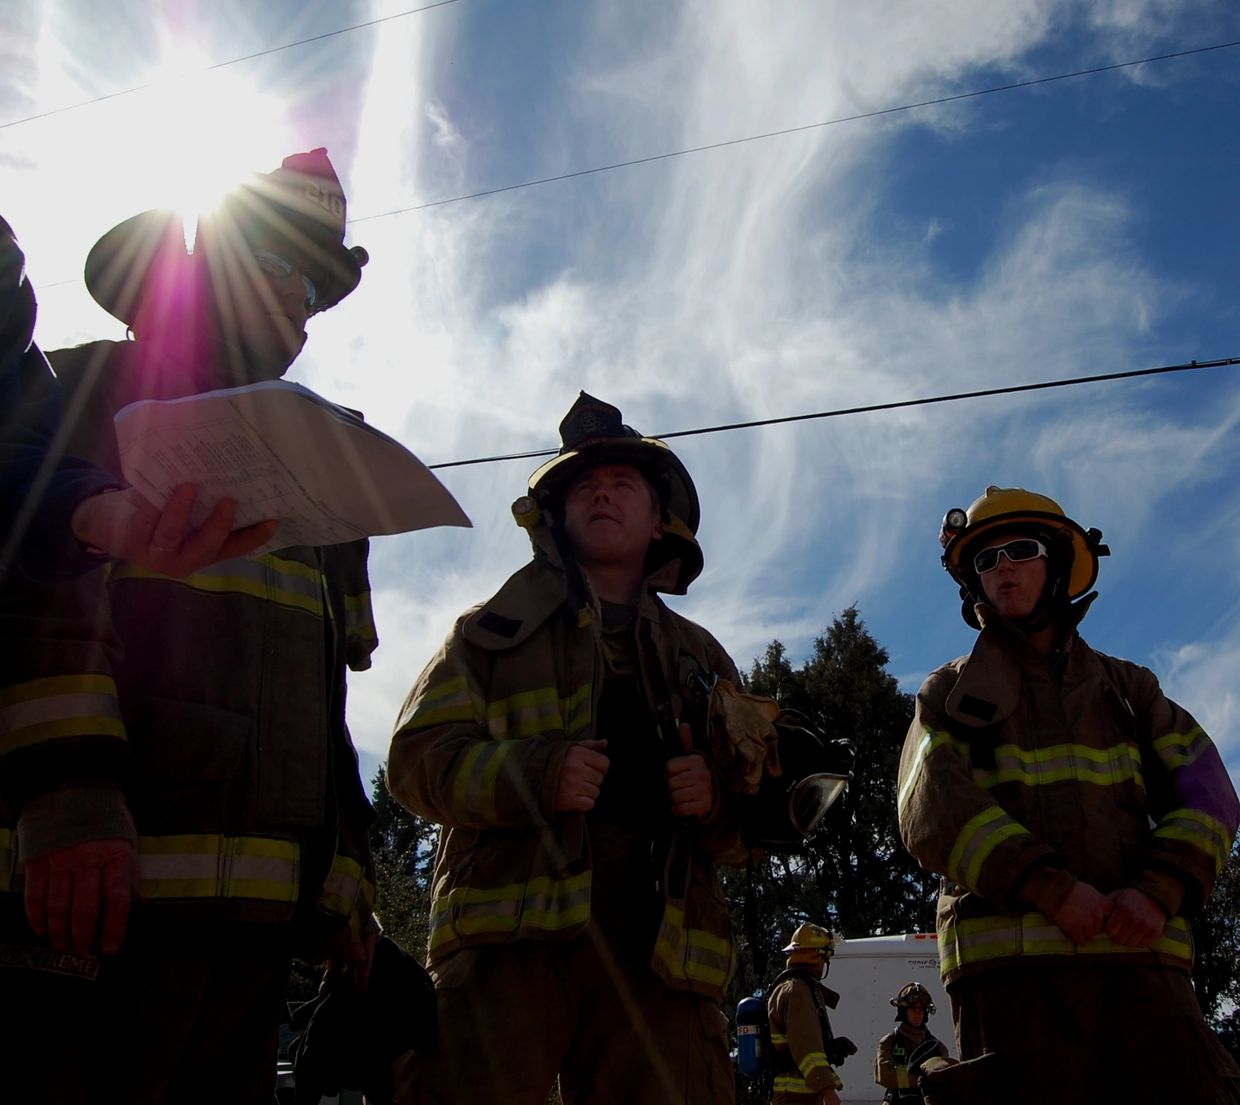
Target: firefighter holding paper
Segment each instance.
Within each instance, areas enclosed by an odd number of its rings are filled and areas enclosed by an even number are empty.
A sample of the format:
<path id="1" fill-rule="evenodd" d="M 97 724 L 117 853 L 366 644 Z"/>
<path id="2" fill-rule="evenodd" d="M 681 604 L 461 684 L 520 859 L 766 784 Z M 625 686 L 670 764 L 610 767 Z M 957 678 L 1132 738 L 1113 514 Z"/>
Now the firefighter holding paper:
<path id="1" fill-rule="evenodd" d="M 108 565 L 106 597 L 94 604 L 98 642 L 118 640 L 124 651 L 85 650 L 82 670 L 30 680 L 28 701 L 6 696 L 0 743 L 0 823 L 16 824 L 1 881 L 5 1058 L 0 1098 L 33 1102 L 78 1103 L 106 1098 L 135 1104 L 271 1101 L 278 1030 L 293 956 L 364 978 L 376 934 L 366 831 L 371 814 L 344 719 L 345 672 L 366 668 L 376 639 L 369 606 L 365 544 L 290 548 L 189 571 L 181 531 L 156 531 L 142 561 L 118 559 Z M 345 200 L 336 172 L 322 149 L 289 157 L 279 169 L 241 184 L 200 221 L 190 250 L 178 215 L 151 210 L 113 227 L 91 250 L 86 263 L 87 289 L 133 336 L 50 353 L 63 391 L 67 450 L 119 475 L 112 418 L 133 400 L 173 398 L 280 377 L 303 347 L 307 317 L 337 303 L 358 286 L 365 252 L 345 247 Z M 40 606 L 56 610 L 55 591 Z"/>
<path id="2" fill-rule="evenodd" d="M 1079 526 L 1050 497 L 1022 489 L 991 487 L 967 509 L 947 512 L 941 535 L 944 565 L 961 589 L 964 619 L 980 632 L 971 653 L 932 672 L 919 691 L 899 770 L 898 811 L 903 841 L 922 866 L 943 875 L 937 919 L 941 973 L 950 997 L 961 1060 L 993 1051 L 1009 1103 L 1076 1105 L 1114 1099 L 1133 1105 L 1185 1101 L 1213 1105 L 1240 1100 L 1240 1071 L 1206 1026 L 1192 990 L 1190 918 L 1205 902 L 1232 848 L 1240 807 L 1217 748 L 1188 712 L 1165 696 L 1148 669 L 1095 651 L 1078 634 L 1105 547 L 1099 531 Z"/>

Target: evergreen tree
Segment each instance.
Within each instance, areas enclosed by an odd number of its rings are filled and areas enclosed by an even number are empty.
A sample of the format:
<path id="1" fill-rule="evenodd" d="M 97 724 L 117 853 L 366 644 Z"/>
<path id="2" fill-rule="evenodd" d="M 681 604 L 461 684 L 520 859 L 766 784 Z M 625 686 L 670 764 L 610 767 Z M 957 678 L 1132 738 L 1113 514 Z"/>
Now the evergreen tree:
<path id="1" fill-rule="evenodd" d="M 377 877 L 376 911 L 387 934 L 418 958 L 425 956 L 429 933 L 430 890 L 439 826 L 415 816 L 405 809 L 388 791 L 384 769 L 380 767 L 372 783 L 372 800 L 377 815 L 369 834 Z"/>
<path id="2" fill-rule="evenodd" d="M 896 821 L 896 777 L 900 753 L 913 710 L 912 696 L 902 693 L 886 668 L 889 656 L 868 632 L 855 606 L 848 608 L 815 640 L 811 657 L 794 669 L 781 642 L 773 641 L 748 674 L 749 691 L 777 699 L 785 710 L 797 710 L 826 738 L 852 740 L 856 755 L 852 780 L 812 845 L 797 855 L 768 857 L 745 874 L 727 873 L 724 880 L 734 909 L 734 929 L 741 936 L 741 961 L 734 989 L 740 995 L 765 986 L 783 965 L 782 946 L 801 919 L 826 922 L 845 937 L 932 930 L 937 877 L 924 873 L 901 846 Z M 747 921 L 742 904 L 747 898 L 751 916 Z"/>
<path id="3" fill-rule="evenodd" d="M 1226 1046 L 1240 1059 L 1240 923 L 1240 842 L 1233 846 L 1227 862 L 1215 883 L 1211 898 L 1192 924 L 1195 945 L 1194 984 L 1200 1005 L 1207 1019 L 1214 1024 Z"/>

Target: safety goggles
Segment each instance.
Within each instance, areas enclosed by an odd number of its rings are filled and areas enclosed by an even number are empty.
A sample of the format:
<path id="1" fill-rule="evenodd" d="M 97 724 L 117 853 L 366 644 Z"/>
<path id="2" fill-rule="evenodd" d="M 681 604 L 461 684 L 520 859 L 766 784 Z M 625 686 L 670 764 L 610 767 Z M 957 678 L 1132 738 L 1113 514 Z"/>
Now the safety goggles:
<path id="1" fill-rule="evenodd" d="M 1001 554 L 1006 556 L 1011 562 L 1016 563 L 1032 560 L 1040 556 L 1047 557 L 1048 551 L 1041 541 L 1031 538 L 1018 538 L 1003 544 L 989 547 L 976 554 L 973 560 L 974 569 L 978 575 L 984 574 L 996 568 Z"/>
<path id="2" fill-rule="evenodd" d="M 313 307 L 317 298 L 317 289 L 312 280 L 294 264 L 282 256 L 261 248 L 253 248 L 251 252 L 259 268 L 265 275 L 277 279 L 288 279 L 296 272 L 299 276 L 306 294 L 306 307 Z"/>

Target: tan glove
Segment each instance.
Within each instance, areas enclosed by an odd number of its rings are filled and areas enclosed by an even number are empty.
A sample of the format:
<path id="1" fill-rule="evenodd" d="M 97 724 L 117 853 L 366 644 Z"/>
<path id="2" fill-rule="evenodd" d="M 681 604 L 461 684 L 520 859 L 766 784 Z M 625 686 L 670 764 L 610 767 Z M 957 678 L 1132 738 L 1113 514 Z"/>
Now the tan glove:
<path id="1" fill-rule="evenodd" d="M 740 692 L 728 679 L 719 679 L 711 693 L 708 709 L 708 749 L 711 760 L 721 769 L 726 787 L 734 793 L 757 794 L 765 765 L 770 759 L 773 776 L 779 774 L 775 752 L 776 733 L 773 724 L 782 711 L 774 700 Z"/>

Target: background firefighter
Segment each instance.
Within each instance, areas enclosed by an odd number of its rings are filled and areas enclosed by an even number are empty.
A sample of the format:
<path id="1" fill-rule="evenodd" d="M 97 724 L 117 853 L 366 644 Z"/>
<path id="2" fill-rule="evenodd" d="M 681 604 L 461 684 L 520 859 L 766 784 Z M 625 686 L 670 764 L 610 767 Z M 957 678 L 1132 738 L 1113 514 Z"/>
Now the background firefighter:
<path id="1" fill-rule="evenodd" d="M 1232 784 L 1215 747 L 1190 715 L 1164 695 L 1150 670 L 1092 650 L 1077 633 L 1105 547 L 1097 530 L 1084 530 L 1048 496 L 992 486 L 968 508 L 944 517 L 943 563 L 962 589 L 965 619 L 982 630 L 971 653 L 931 673 L 921 689 L 900 764 L 898 802 L 902 839 L 922 865 L 944 876 L 938 906 L 939 952 L 962 1060 L 996 1052 L 1006 1101 L 1074 1105 L 1112 1098 L 1131 1103 L 1188 1101 L 1213 1104 L 1240 1100 L 1240 1072 L 1204 1023 L 1189 981 L 1193 949 L 1187 918 L 1204 903 L 1230 849 L 1240 811 Z"/>
<path id="2" fill-rule="evenodd" d="M 948 1057 L 948 1048 L 930 1032 L 927 1018 L 936 1011 L 929 990 L 917 983 L 907 983 L 889 1002 L 896 1008 L 897 1029 L 881 1038 L 875 1055 L 875 1082 L 887 1089 L 883 1100 L 891 1105 L 908 1105 L 921 1102 L 922 1094 L 918 1086 L 920 1079 L 920 1066 L 927 1059 Z"/>
<path id="3" fill-rule="evenodd" d="M 269 1102 L 274 1089 L 276 1036 L 292 956 L 365 968 L 374 935 L 365 833 L 370 814 L 344 720 L 344 669 L 365 667 L 376 640 L 369 611 L 364 545 L 291 549 L 181 574 L 184 549 L 159 543 L 152 565 L 117 560 L 108 569 L 106 599 L 96 603 L 98 648 L 82 651 L 79 671 L 44 672 L 44 699 L 23 705 L 20 731 L 6 731 L 3 816 L 16 818 L 17 861 L 3 901 L 4 1097 L 22 1101 Z M 281 376 L 303 346 L 307 314 L 335 304 L 357 286 L 363 255 L 344 247 L 344 196 L 324 150 L 287 158 L 282 168 L 234 189 L 215 213 L 200 220 L 193 252 L 187 252 L 180 220 L 169 212 L 146 212 L 108 231 L 87 257 L 86 285 L 98 302 L 132 329 L 129 342 L 100 342 L 50 355 L 64 389 L 68 450 L 117 474 L 112 415 L 134 399 L 169 398 Z M 68 592 L 51 589 L 31 600 L 52 611 Z M 67 721 L 47 711 L 77 708 Z M 104 647 L 114 634 L 124 652 Z"/>
<path id="4" fill-rule="evenodd" d="M 786 970 L 777 977 L 767 999 L 772 1049 L 773 1080 L 771 1102 L 775 1105 L 802 1103 L 838 1104 L 843 1082 L 835 1068 L 857 1049 L 846 1037 L 833 1037 L 827 1008 L 835 1008 L 839 997 L 823 983 L 837 940 L 828 928 L 808 922 L 797 927 L 784 951 L 787 955 Z"/>
<path id="5" fill-rule="evenodd" d="M 486 602 L 464 615 L 412 689 L 392 742 L 387 782 L 408 808 L 443 825 L 434 877 L 428 956 L 439 994 L 441 1032 L 438 1052 L 402 1065 L 398 1101 L 502 1101 L 512 1105 L 542 1105 L 557 1077 L 566 1104 L 730 1102 L 733 1092 L 722 1000 L 734 961 L 727 912 L 713 863 L 743 860 L 728 794 L 701 746 L 706 703 L 695 695 L 696 677 L 713 673 L 736 680 L 735 666 L 711 635 L 667 608 L 657 592 L 682 594 L 701 569 L 696 491 L 684 466 L 664 444 L 623 426 L 619 410 L 582 393 L 561 424 L 562 452 L 535 472 L 513 512 L 532 538 L 535 557 Z"/>

